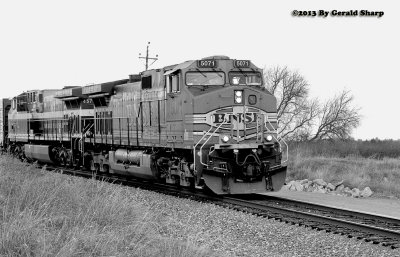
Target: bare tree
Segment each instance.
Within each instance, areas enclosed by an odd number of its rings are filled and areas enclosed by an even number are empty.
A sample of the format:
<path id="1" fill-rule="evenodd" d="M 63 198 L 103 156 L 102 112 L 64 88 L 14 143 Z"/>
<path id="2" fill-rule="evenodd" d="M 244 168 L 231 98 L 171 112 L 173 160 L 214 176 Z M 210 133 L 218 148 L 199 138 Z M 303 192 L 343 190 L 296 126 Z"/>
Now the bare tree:
<path id="1" fill-rule="evenodd" d="M 278 119 L 279 119 L 286 113 L 290 112 L 297 106 L 299 102 L 307 98 L 309 89 L 308 88 L 308 83 L 301 75 L 296 72 L 292 72 L 287 69 L 287 67 L 282 68 L 276 67 L 267 70 L 264 77 L 267 90 L 273 94 L 278 98 L 278 105 L 277 109 Z"/>
<path id="2" fill-rule="evenodd" d="M 312 126 L 314 120 L 318 114 L 319 104 L 317 100 L 308 100 L 309 84 L 298 72 L 292 72 L 286 67 L 274 67 L 265 71 L 264 77 L 267 90 L 277 97 L 277 115 L 279 122 L 278 132 L 282 137 L 293 140 L 298 140 L 299 137 L 303 138 L 311 133 L 310 129 Z"/>
<path id="3" fill-rule="evenodd" d="M 280 133 L 281 137 L 285 138 L 289 140 L 293 140 L 300 141 L 305 140 L 311 137 L 313 132 L 313 128 L 315 124 L 315 121 L 318 116 L 320 112 L 318 99 L 311 100 L 303 99 L 292 112 L 285 113 L 281 116 L 280 123 L 280 128 L 278 132 Z"/>
<path id="4" fill-rule="evenodd" d="M 345 139 L 349 138 L 353 129 L 357 127 L 360 123 L 361 119 L 361 115 L 359 113 L 360 109 L 352 106 L 353 102 L 353 97 L 349 91 L 342 91 L 342 92 L 326 102 L 322 107 L 318 119 L 318 124 L 315 132 L 313 136 L 309 138 L 310 141 L 314 140 L 323 139 Z"/>
<path id="5" fill-rule="evenodd" d="M 264 74 L 264 78 L 267 90 L 277 97 L 277 115 L 279 122 L 278 133 L 283 137 L 289 140 L 314 140 L 330 138 L 348 138 L 352 130 L 359 125 L 360 120 L 359 109 L 352 107 L 353 98 L 348 91 L 344 91 L 340 94 L 322 105 L 319 103 L 318 99 L 309 99 L 309 85 L 305 78 L 297 72 L 290 71 L 287 67 L 276 67 L 265 70 Z"/>

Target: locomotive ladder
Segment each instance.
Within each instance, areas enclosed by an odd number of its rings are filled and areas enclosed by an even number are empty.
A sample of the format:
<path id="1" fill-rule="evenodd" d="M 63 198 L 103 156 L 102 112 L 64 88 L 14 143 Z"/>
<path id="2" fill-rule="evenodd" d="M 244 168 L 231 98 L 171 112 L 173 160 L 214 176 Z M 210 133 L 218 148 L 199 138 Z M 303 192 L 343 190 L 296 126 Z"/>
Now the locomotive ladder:
<path id="1" fill-rule="evenodd" d="M 78 140 L 78 146 L 80 153 L 81 151 L 82 157 L 82 165 L 85 165 L 84 150 L 85 152 L 84 146 L 85 142 L 86 134 L 94 125 L 94 123 L 90 123 L 86 125 L 81 133 L 81 137 Z"/>

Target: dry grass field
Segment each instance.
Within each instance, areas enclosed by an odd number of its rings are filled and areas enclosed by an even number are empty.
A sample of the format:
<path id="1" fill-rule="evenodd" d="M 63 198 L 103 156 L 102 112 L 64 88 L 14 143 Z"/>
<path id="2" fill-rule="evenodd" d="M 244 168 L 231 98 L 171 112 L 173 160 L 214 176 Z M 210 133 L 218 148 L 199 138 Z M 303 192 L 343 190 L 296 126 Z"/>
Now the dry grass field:
<path id="1" fill-rule="evenodd" d="M 188 242 L 162 236 L 159 231 L 160 227 L 166 226 L 160 218 L 162 214 L 138 203 L 135 198 L 139 197 L 136 192 L 128 188 L 90 179 L 72 177 L 37 169 L 32 166 L 7 156 L 2 155 L 0 161 L 0 256 L 170 256 L 211 256 L 208 251 L 195 246 Z"/>
<path id="2" fill-rule="evenodd" d="M 290 150 L 289 171 L 288 180 L 299 179 L 312 179 L 321 178 L 328 182 L 332 182 L 344 180 L 344 185 L 352 188 L 357 187 L 361 189 L 368 186 L 375 192 L 374 196 L 380 197 L 389 196 L 400 198 L 400 142 L 396 141 L 372 141 L 364 142 L 350 141 L 348 142 L 322 142 L 298 144 L 290 144 Z"/>

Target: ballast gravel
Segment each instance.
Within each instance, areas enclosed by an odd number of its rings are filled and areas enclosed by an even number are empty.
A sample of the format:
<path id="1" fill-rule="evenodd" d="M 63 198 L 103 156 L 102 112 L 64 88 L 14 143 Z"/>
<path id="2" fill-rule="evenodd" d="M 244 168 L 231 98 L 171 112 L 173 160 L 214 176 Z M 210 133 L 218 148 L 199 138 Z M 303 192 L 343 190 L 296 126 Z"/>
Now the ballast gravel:
<path id="1" fill-rule="evenodd" d="M 132 189 L 138 202 L 144 205 L 157 215 L 158 229 L 161 235 L 178 239 L 198 247 L 210 249 L 214 256 L 393 256 L 400 256 L 400 249 L 393 249 L 344 236 L 295 225 L 291 225 L 271 219 L 264 218 L 215 205 L 156 193 L 138 189 Z"/>

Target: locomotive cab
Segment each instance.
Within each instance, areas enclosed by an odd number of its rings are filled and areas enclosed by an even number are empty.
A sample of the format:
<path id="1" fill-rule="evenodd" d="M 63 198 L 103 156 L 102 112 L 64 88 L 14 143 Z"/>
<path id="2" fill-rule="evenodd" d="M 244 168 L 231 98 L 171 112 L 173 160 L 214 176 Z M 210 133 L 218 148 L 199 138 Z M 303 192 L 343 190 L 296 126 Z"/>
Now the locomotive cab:
<path id="1" fill-rule="evenodd" d="M 168 79 L 172 82 L 171 89 L 175 88 L 173 74 L 182 83 L 176 87 L 178 91 L 171 90 L 170 93 L 176 102 L 181 102 L 185 122 L 182 129 L 187 134 L 185 139 L 193 145 L 193 161 L 198 184 L 204 179 L 205 184 L 216 194 L 254 193 L 279 190 L 283 184 L 286 176 L 286 166 L 282 165 L 282 142 L 277 135 L 276 98 L 264 88 L 262 77 L 262 71 L 247 60 L 232 60 L 225 56 L 214 56 L 200 60 L 190 62 L 166 74 Z M 179 91 L 185 92 L 183 96 L 177 95 Z"/>

